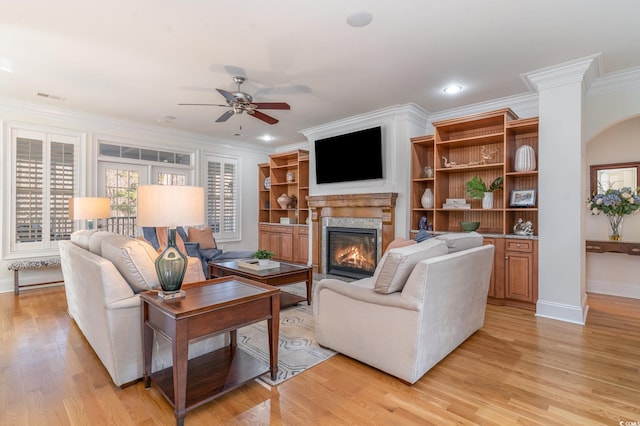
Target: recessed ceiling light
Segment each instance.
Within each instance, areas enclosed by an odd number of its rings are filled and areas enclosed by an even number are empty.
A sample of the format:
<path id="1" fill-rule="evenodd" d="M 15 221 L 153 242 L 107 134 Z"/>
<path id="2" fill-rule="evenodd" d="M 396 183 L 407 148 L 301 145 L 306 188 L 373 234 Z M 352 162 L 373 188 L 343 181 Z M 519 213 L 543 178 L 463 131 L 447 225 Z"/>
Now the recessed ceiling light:
<path id="1" fill-rule="evenodd" d="M 167 115 L 166 115 L 161 117 L 156 118 L 156 121 L 160 123 L 167 123 L 171 122 L 177 118 L 175 116 Z"/>
<path id="2" fill-rule="evenodd" d="M 443 89 L 443 91 L 444 93 L 449 94 L 453 94 L 458 93 L 463 90 L 463 87 L 460 85 L 455 84 L 447 86 Z"/>
<path id="3" fill-rule="evenodd" d="M 371 13 L 364 11 L 358 11 L 360 12 L 355 12 L 351 14 L 347 17 L 347 22 L 349 26 L 356 27 L 363 27 L 371 23 L 373 18 Z"/>
<path id="4" fill-rule="evenodd" d="M 7 59 L 3 58 L 0 57 L 0 71 L 11 73 L 13 72 L 13 62 Z"/>
<path id="5" fill-rule="evenodd" d="M 273 136 L 269 135 L 264 135 L 257 138 L 259 139 L 266 142 L 272 141 L 274 138 Z"/>

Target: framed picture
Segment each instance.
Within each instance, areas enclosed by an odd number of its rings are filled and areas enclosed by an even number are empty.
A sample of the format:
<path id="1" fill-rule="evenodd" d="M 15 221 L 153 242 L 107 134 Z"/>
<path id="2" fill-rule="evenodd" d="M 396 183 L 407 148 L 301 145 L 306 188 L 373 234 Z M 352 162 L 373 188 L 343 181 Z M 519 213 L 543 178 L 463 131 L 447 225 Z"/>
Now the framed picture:
<path id="1" fill-rule="evenodd" d="M 529 189 L 527 190 L 515 190 L 511 191 L 510 200 L 510 207 L 531 207 L 535 206 L 536 191 L 533 189 Z"/>

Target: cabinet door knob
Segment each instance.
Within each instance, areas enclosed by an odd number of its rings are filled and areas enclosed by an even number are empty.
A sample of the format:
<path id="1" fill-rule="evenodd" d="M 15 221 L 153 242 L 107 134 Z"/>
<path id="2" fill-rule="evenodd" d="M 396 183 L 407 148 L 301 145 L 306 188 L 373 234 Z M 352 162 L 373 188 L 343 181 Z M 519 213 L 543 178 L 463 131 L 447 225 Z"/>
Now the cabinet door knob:
<path id="1" fill-rule="evenodd" d="M 518 242 L 516 245 L 519 249 L 521 246 Z"/>
<path id="2" fill-rule="evenodd" d="M 505 260 L 508 260 L 510 258 L 507 256 L 505 256 Z"/>

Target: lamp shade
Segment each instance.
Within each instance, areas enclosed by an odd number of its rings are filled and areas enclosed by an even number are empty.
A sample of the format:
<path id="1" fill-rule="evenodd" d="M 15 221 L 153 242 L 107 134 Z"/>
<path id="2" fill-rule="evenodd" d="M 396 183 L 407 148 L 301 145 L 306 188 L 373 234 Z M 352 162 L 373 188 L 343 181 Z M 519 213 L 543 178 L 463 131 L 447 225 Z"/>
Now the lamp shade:
<path id="1" fill-rule="evenodd" d="M 74 198 L 71 198 L 69 202 L 69 215 L 72 220 L 85 220 L 102 219 L 111 217 L 110 199 L 107 197 L 78 197 Z"/>
<path id="2" fill-rule="evenodd" d="M 204 187 L 167 185 L 140 185 L 137 191 L 137 225 L 145 227 L 163 227 L 176 228 L 177 226 L 200 225 L 205 222 L 205 213 L 204 204 L 205 200 Z"/>

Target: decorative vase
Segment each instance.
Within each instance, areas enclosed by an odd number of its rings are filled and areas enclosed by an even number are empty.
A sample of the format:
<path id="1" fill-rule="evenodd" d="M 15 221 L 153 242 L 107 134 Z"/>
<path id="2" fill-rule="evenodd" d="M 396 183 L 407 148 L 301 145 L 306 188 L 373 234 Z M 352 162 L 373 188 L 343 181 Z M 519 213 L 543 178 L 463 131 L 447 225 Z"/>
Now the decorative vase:
<path id="1" fill-rule="evenodd" d="M 290 197 L 285 193 L 284 193 L 276 200 L 282 209 L 286 209 L 289 204 L 291 201 Z"/>
<path id="2" fill-rule="evenodd" d="M 518 172 L 522 172 L 533 171 L 536 169 L 536 164 L 535 151 L 531 146 L 527 145 L 521 145 L 516 151 L 515 155 L 514 170 Z"/>
<path id="3" fill-rule="evenodd" d="M 295 176 L 294 172 L 290 171 L 286 173 L 286 182 L 294 182 L 295 178 Z"/>
<path id="4" fill-rule="evenodd" d="M 426 188 L 421 198 L 421 203 L 422 207 L 426 209 L 430 209 L 434 207 L 434 196 L 433 192 L 430 188 Z"/>
<path id="5" fill-rule="evenodd" d="M 609 240 L 616 241 L 622 241 L 622 232 L 624 215 L 608 214 L 607 217 L 610 225 L 609 230 Z"/>
<path id="6" fill-rule="evenodd" d="M 494 202 L 493 192 L 485 192 L 482 201 L 482 208 L 485 209 L 492 209 L 493 207 L 493 200 Z"/>
<path id="7" fill-rule="evenodd" d="M 270 261 L 269 259 L 258 259 L 258 264 L 261 266 L 265 266 L 269 265 Z"/>
<path id="8" fill-rule="evenodd" d="M 161 287 L 165 295 L 169 296 L 180 292 L 182 283 L 187 267 L 187 257 L 176 247 L 176 228 L 168 228 L 167 233 L 167 245 L 163 252 L 155 259 L 155 266 Z"/>

